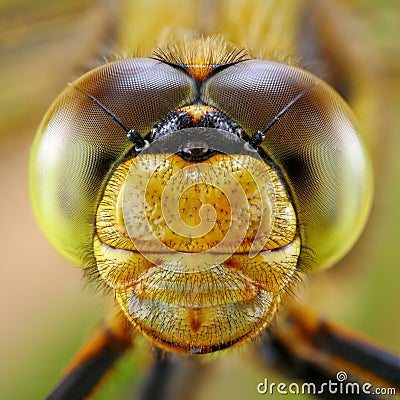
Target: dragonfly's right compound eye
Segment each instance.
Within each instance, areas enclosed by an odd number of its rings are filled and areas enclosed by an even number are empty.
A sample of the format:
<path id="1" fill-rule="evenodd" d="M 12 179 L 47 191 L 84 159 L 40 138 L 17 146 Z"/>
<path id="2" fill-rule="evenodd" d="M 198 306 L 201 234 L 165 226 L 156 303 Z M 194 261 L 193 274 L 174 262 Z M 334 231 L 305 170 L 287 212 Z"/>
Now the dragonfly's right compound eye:
<path id="1" fill-rule="evenodd" d="M 194 92 L 192 79 L 181 71 L 159 61 L 147 58 L 138 58 L 115 61 L 94 69 L 72 83 L 62 92 L 49 109 L 38 130 L 32 151 L 30 167 L 30 186 L 32 202 L 36 216 L 49 241 L 66 257 L 81 266 L 84 258 L 90 248 L 93 235 L 95 215 L 101 193 L 110 172 L 133 145 L 125 130 L 110 114 L 114 115 L 127 126 L 144 135 L 173 109 L 192 101 Z M 100 107 L 99 103 L 110 112 Z"/>

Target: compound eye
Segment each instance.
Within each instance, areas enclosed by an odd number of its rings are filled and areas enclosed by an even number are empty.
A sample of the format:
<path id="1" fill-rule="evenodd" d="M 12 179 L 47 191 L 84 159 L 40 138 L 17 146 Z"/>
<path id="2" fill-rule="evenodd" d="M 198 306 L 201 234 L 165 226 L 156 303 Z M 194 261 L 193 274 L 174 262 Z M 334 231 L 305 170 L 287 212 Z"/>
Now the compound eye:
<path id="1" fill-rule="evenodd" d="M 371 199 L 372 185 L 371 168 L 353 114 L 345 102 L 329 85 L 303 69 L 265 60 L 249 60 L 230 66 L 209 78 L 203 92 L 205 101 L 218 109 L 240 125 L 247 133 L 254 133 L 265 128 L 293 99 L 302 94 L 267 132 L 262 147 L 278 168 L 286 181 L 297 212 L 304 250 L 303 255 L 308 251 L 314 262 L 307 268 L 318 269 L 334 264 L 350 249 L 361 232 L 368 214 Z"/>
<path id="2" fill-rule="evenodd" d="M 74 262 L 80 264 L 84 244 L 90 245 L 93 232 L 93 222 L 100 192 L 108 175 L 115 165 L 133 145 L 127 137 L 127 133 L 112 115 L 116 116 L 128 127 L 142 134 L 147 133 L 151 127 L 168 114 L 172 110 L 191 101 L 194 91 L 192 79 L 182 72 L 156 60 L 144 58 L 135 58 L 109 63 L 87 73 L 67 87 L 49 109 L 38 130 L 31 156 L 30 167 L 30 190 L 35 213 L 43 230 L 52 244 L 65 256 Z M 105 107 L 100 107 L 94 98 Z"/>

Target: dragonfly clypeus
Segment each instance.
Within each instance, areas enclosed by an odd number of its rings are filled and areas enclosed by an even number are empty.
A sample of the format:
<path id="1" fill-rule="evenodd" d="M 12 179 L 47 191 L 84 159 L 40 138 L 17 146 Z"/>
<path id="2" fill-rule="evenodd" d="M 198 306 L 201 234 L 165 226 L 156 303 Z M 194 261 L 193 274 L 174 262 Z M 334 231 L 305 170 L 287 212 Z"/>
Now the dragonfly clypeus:
<path id="1" fill-rule="evenodd" d="M 368 96 L 378 96 L 381 89 L 376 82 L 370 82 L 376 72 L 373 60 L 366 71 L 348 61 L 353 56 L 355 60 L 363 60 L 363 54 L 358 54 L 351 44 L 343 45 L 343 35 L 352 31 L 341 31 L 341 27 L 348 27 L 342 17 L 346 14 L 340 14 L 335 3 L 325 2 L 322 6 L 311 2 L 299 3 L 294 7 L 292 2 L 237 2 L 233 3 L 217 2 L 213 4 L 205 2 L 164 4 L 165 8 L 160 5 L 157 10 L 149 3 L 133 2 L 124 4 L 122 10 L 112 8 L 106 13 L 102 13 L 107 4 L 98 2 L 93 9 L 82 9 L 78 16 L 83 22 L 77 25 L 83 29 L 88 26 L 99 26 L 99 41 L 88 35 L 88 42 L 93 41 L 99 52 L 108 55 L 130 49 L 133 54 L 145 54 L 158 40 L 162 41 L 165 28 L 187 30 L 198 30 L 204 34 L 223 33 L 240 46 L 249 46 L 256 55 L 264 49 L 264 56 L 285 61 L 284 55 L 292 55 L 291 63 L 299 63 L 328 79 L 352 104 L 368 132 L 384 131 L 379 121 L 387 121 L 390 114 L 386 108 L 380 109 L 379 99 L 366 100 Z M 163 387 L 165 375 L 169 377 L 170 390 L 186 390 L 184 397 L 204 396 L 208 389 L 215 396 L 235 396 L 229 392 L 240 393 L 231 387 L 233 380 L 238 380 L 243 394 L 246 398 L 257 397 L 257 384 L 272 373 L 253 353 L 254 365 L 249 362 L 244 377 L 242 372 L 234 379 L 223 380 L 223 376 L 231 371 L 230 362 L 238 363 L 237 359 L 246 359 L 251 352 L 257 353 L 268 352 L 267 362 L 282 356 L 275 350 L 285 343 L 285 329 L 279 330 L 277 321 L 275 340 L 283 343 L 261 346 L 266 342 L 261 339 L 257 341 L 261 348 L 245 344 L 244 349 L 200 365 L 192 365 L 190 361 L 170 363 L 168 356 L 161 355 L 146 342 L 135 345 L 132 354 L 137 353 L 140 361 L 125 361 L 125 372 L 133 382 L 138 362 L 144 370 L 153 356 L 160 359 L 146 383 L 150 386 Z M 341 272 L 327 271 L 328 278 L 338 275 L 334 290 L 329 288 L 323 278 L 317 277 L 311 285 L 309 296 L 318 296 L 318 302 L 324 302 L 323 297 L 335 294 L 336 309 L 353 306 L 354 297 L 344 298 L 341 287 L 347 287 L 349 279 L 356 279 L 363 270 L 362 265 L 368 257 L 367 239 L 376 237 L 371 233 L 358 245 L 363 256 L 350 257 L 346 262 L 336 267 Z M 301 318 L 305 313 L 298 310 L 290 320 L 297 321 L 304 332 L 309 332 Z M 294 364 L 307 361 L 294 352 L 291 356 Z M 349 264 L 358 271 L 343 279 Z M 289 330 L 289 343 L 292 337 L 298 341 L 298 347 L 302 346 L 301 336 L 290 336 L 294 331 Z M 118 370 L 109 380 L 111 385 L 120 379 Z M 215 376 L 211 371 L 221 365 L 223 373 Z M 110 389 L 105 387 L 104 398 L 115 398 L 116 394 L 107 394 Z M 61 305 L 57 306 L 57 324 L 62 317 Z M 95 50 L 89 56 L 89 62 L 96 59 Z M 374 136 L 368 141 L 376 146 Z M 201 389 L 200 381 L 205 384 L 206 389 Z M 68 331 L 75 329 L 73 324 L 69 326 Z M 109 51 L 118 42 L 118 48 Z M 357 373 L 349 367 L 348 373 Z M 305 321 L 312 321 L 312 317 L 307 317 Z M 102 313 L 96 310 L 99 319 Z M 283 315 L 282 326 L 286 326 Z M 314 297 L 309 303 L 317 302 Z M 313 379 L 309 375 L 303 379 Z M 84 64 L 81 58 L 77 63 Z M 54 320 L 50 326 L 57 325 Z M 103 396 L 101 390 L 97 397 Z M 83 17 L 83 10 L 88 13 Z M 289 373 L 294 373 L 289 366 Z M 180 376 L 184 383 L 179 383 Z M 274 378 L 278 383 L 281 378 Z M 358 71 L 355 77 L 354 68 Z M 46 281 L 42 276 L 39 280 Z M 108 19 L 108 14 L 114 18 Z M 100 42 L 106 45 L 102 48 Z"/>

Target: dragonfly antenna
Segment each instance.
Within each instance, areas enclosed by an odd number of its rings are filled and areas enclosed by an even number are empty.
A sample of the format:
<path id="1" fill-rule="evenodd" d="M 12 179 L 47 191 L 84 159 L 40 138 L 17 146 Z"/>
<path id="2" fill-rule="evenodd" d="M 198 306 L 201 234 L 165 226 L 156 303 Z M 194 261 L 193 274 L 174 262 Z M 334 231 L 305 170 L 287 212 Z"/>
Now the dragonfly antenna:
<path id="1" fill-rule="evenodd" d="M 139 150 L 143 149 L 146 145 L 146 141 L 142 137 L 137 131 L 133 129 L 129 129 L 127 125 L 116 115 L 92 95 L 87 92 L 81 88 L 71 84 L 69 85 L 73 87 L 81 92 L 88 97 L 97 105 L 103 110 L 116 122 L 127 132 L 127 136 L 130 141 L 133 142 L 135 146 L 135 150 L 139 151 Z"/>
<path id="2" fill-rule="evenodd" d="M 282 116 L 288 111 L 288 109 L 298 101 L 316 85 L 312 85 L 304 89 L 285 106 L 266 126 L 263 130 L 258 130 L 249 140 L 248 144 L 256 150 L 265 139 L 267 133 L 275 123 L 277 123 Z"/>

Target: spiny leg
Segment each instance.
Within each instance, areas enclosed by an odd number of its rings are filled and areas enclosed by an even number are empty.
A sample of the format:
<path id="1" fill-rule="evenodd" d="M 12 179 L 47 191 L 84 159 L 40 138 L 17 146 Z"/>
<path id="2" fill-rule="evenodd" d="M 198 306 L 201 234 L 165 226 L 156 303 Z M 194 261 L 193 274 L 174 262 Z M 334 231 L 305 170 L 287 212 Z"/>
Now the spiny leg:
<path id="1" fill-rule="evenodd" d="M 116 362 L 132 345 L 133 341 L 132 333 L 129 329 L 128 324 L 123 315 L 115 316 L 92 336 L 89 341 L 80 351 L 64 372 L 60 380 L 54 389 L 47 398 L 49 400 L 60 400 L 85 399 L 92 395 L 99 385 L 103 378 L 110 370 Z"/>
<path id="2" fill-rule="evenodd" d="M 287 315 L 272 328 L 269 335 L 265 334 L 258 346 L 259 351 L 261 356 L 268 365 L 283 371 L 285 375 L 299 379 L 305 382 L 323 383 L 329 380 L 336 382 L 338 373 L 343 371 L 349 374 L 347 381 L 367 382 L 377 387 L 394 388 L 398 394 L 400 387 L 400 357 L 385 350 L 358 334 L 335 324 L 324 321 L 311 313 L 297 306 L 289 309 Z M 319 398 L 336 398 L 327 392 Z M 361 398 L 371 399 L 378 398 L 371 394 Z"/>
<path id="3" fill-rule="evenodd" d="M 202 363 L 198 356 L 183 356 L 164 351 L 157 348 L 154 353 L 155 357 L 155 362 L 151 368 L 145 373 L 143 381 L 138 394 L 138 400 L 191 400 L 197 398 L 197 389 L 208 372 L 210 365 Z"/>

